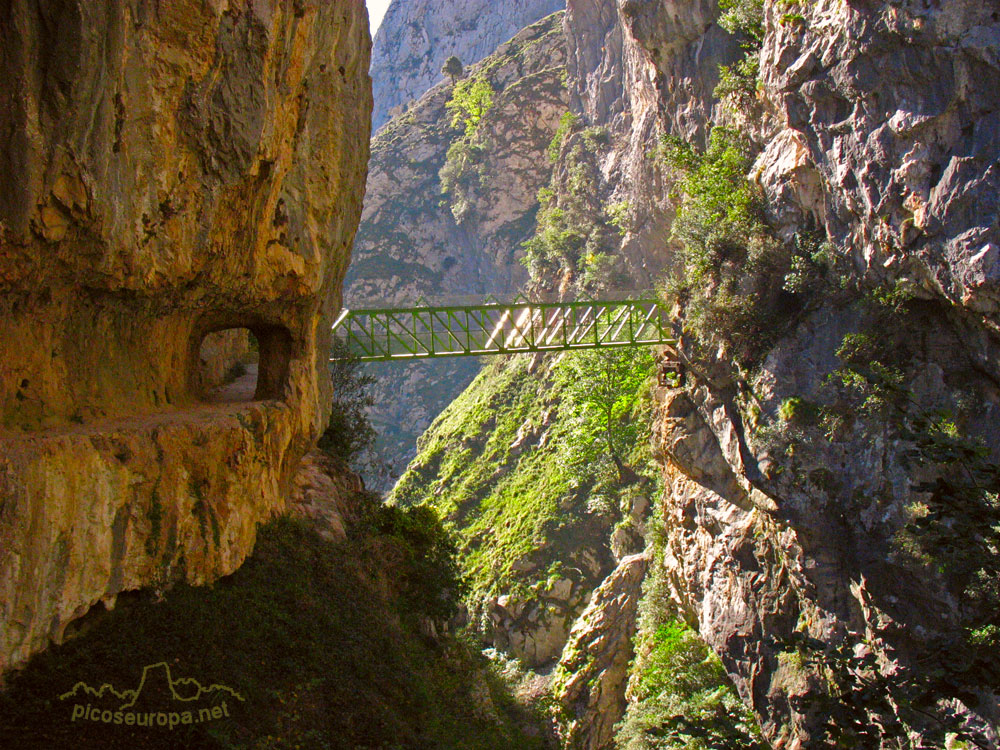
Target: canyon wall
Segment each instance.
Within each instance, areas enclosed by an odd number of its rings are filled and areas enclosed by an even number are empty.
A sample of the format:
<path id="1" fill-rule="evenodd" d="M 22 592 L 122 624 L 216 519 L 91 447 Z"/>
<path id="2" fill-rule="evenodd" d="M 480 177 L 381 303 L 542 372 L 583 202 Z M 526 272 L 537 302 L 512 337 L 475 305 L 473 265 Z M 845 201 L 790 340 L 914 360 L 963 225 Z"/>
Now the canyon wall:
<path id="1" fill-rule="evenodd" d="M 0 671 L 23 661 L 96 605 L 110 608 L 120 592 L 184 580 L 202 584 L 234 571 L 252 548 L 257 523 L 282 508 L 297 465 L 322 430 L 331 407 L 326 361 L 330 319 L 340 306 L 340 286 L 360 212 L 367 160 L 371 97 L 368 73 L 370 43 L 363 4 L 278 0 L 247 5 L 227 2 L 37 2 L 13 0 L 3 5 L 0 174 L 6 187 L 0 199 L 0 485 Z M 241 403 L 206 403 L 199 371 L 201 343 L 208 334 L 229 329 L 249 329 L 259 344 L 259 376 Z"/>
<path id="2" fill-rule="evenodd" d="M 663 551 L 648 560 L 649 576 L 666 583 L 663 607 L 695 628 L 718 655 L 743 701 L 754 709 L 765 738 L 774 747 L 836 746 L 829 717 L 816 698 L 831 687 L 788 642 L 848 652 L 869 670 L 855 682 L 885 696 L 904 684 L 915 691 L 909 699 L 835 706 L 884 727 L 901 720 L 926 741 L 944 746 L 950 731 L 976 731 L 982 746 L 995 747 L 998 716 L 986 589 L 997 584 L 989 518 L 995 518 L 996 463 L 1000 453 L 996 288 L 998 269 L 997 78 L 1000 73 L 1000 7 L 996 2 L 765 2 L 759 40 L 726 30 L 717 0 L 568 0 L 566 18 L 570 107 L 581 120 L 564 134 L 550 185 L 554 204 L 569 211 L 582 180 L 598 204 L 624 206 L 621 237 L 609 251 L 635 284 L 680 271 L 690 262 L 673 227 L 685 174 L 664 159 L 661 135 L 704 151 L 720 125 L 753 156 L 748 191 L 760 196 L 774 253 L 771 265 L 714 257 L 704 286 L 731 295 L 734 309 L 758 287 L 775 297 L 771 314 L 752 321 L 755 355 L 743 357 L 723 323 L 697 335 L 689 298 L 673 297 L 682 380 L 656 388 L 654 450 L 662 469 Z M 536 665 L 557 654 L 599 577 L 609 572 L 613 511 L 572 548 L 602 555 L 569 608 L 551 600 L 565 572 L 549 566 L 558 534 L 598 512 L 577 484 L 566 488 L 533 467 L 564 427 L 551 381 L 525 387 L 552 367 L 538 359 L 512 362 L 476 384 L 432 427 L 395 494 L 403 500 L 435 502 L 459 520 L 487 606 L 473 609 L 490 638 Z M 563 735 L 583 747 L 607 747 L 623 705 L 622 652 L 630 659 L 632 643 L 608 638 L 596 623 L 614 619 L 621 630 L 636 627 L 631 608 L 613 608 L 637 597 L 638 576 L 617 579 L 618 603 L 604 610 L 599 600 L 576 625 L 562 659 Z M 582 283 L 578 258 L 559 259 L 534 281 L 565 293 Z M 739 100 L 716 94 L 722 66 L 738 66 L 745 57 L 757 66 Z M 535 503 L 516 517 L 534 543 L 510 545 L 503 503 Z M 507 398 L 512 412 L 508 441 L 491 435 L 502 422 L 489 416 Z M 594 237 L 610 243 L 597 205 L 590 206 Z M 493 451 L 504 467 L 492 474 L 479 468 L 480 457 Z M 946 504 L 955 496 L 981 506 L 970 513 Z M 503 531 L 490 536 L 477 525 L 490 516 Z M 615 665 L 604 674 L 586 674 L 588 664 Z M 737 282 L 721 286 L 728 259 Z"/>
<path id="3" fill-rule="evenodd" d="M 479 0 L 392 0 L 374 40 L 371 71 L 374 92 L 373 131 L 379 130 L 386 122 L 446 77 L 440 72 L 444 63 L 453 54 L 466 66 L 477 63 L 524 28 L 566 6 L 564 0 L 515 0 L 500 4 Z"/>
<path id="4" fill-rule="evenodd" d="M 996 742 L 997 702 L 964 630 L 979 617 L 976 596 L 949 576 L 953 559 L 913 556 L 913 516 L 941 499 L 923 480 L 955 475 L 944 453 L 928 447 L 941 430 L 976 445 L 995 463 L 1000 445 L 995 419 L 1000 405 L 995 279 L 1000 272 L 996 125 L 1000 6 L 995 3 L 815 2 L 784 8 L 766 2 L 759 86 L 749 117 L 719 108 L 706 81 L 687 64 L 693 57 L 709 63 L 721 32 L 714 3 L 704 3 L 688 28 L 673 27 L 681 4 L 666 1 L 622 3 L 618 24 L 627 41 L 625 59 L 637 62 L 626 88 L 647 91 L 650 80 L 661 87 L 662 131 L 699 143 L 710 121 L 742 129 L 761 151 L 751 175 L 764 191 L 771 225 L 783 240 L 818 231 L 828 241 L 836 276 L 792 301 L 786 316 L 773 319 L 759 363 L 739 372 L 724 342 L 713 353 L 684 338 L 690 367 L 684 389 L 661 389 L 657 438 L 668 481 L 664 507 L 669 542 L 663 561 L 677 607 L 717 651 L 775 747 L 820 741 L 827 718 L 805 708 L 818 683 L 775 644 L 799 632 L 824 643 L 851 643 L 878 662 L 877 673 L 930 681 L 935 669 L 949 675 L 931 688 L 929 704 L 979 730 L 983 743 Z M 893 379 L 882 394 L 893 405 L 878 409 L 851 377 L 850 345 L 872 342 L 854 361 L 871 389 L 875 370 Z M 940 724 L 900 713 L 927 738 L 945 739 Z M 947 511 L 938 523 L 950 525 L 978 521 Z M 584 2 L 569 4 L 568 19 L 601 5 Z M 977 564 L 990 571 L 989 553 L 979 553 Z M 793 411 L 803 403 L 822 419 Z M 601 93 L 582 91 L 594 103 Z"/>

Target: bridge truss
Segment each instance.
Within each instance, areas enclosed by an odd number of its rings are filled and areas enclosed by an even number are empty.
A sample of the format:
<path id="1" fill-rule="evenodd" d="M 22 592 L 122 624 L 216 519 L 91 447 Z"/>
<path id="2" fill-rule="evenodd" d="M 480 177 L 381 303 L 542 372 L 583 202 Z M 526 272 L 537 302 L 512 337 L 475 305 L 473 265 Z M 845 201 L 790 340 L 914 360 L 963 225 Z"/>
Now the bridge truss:
<path id="1" fill-rule="evenodd" d="M 382 361 L 439 357 L 491 355 L 527 352 L 548 352 L 582 349 L 676 343 L 668 334 L 669 324 L 659 301 L 652 299 L 608 301 L 486 303 L 480 305 L 343 310 L 333 326 L 333 334 L 346 342 L 350 353 L 362 361 Z"/>

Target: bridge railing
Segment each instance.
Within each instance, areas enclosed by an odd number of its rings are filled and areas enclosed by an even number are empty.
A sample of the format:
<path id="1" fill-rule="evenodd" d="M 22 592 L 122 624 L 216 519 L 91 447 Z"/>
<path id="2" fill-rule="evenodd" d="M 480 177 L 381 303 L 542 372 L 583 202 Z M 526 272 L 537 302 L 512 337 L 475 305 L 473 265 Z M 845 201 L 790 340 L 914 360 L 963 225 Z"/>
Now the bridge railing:
<path id="1" fill-rule="evenodd" d="M 494 303 L 464 306 L 425 306 L 409 308 L 371 308 L 343 311 L 334 326 L 334 335 L 345 341 L 351 354 L 364 362 L 452 356 L 469 356 L 673 343 L 661 305 L 654 299 L 563 302 L 536 302 Z"/>

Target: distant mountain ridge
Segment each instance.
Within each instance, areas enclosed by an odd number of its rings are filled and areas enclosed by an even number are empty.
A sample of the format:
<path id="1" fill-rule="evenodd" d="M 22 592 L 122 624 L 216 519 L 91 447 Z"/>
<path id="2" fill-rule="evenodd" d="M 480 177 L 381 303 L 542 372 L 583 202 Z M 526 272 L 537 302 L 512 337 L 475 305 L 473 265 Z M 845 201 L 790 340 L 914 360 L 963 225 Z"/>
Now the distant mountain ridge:
<path id="1" fill-rule="evenodd" d="M 565 7 L 565 0 L 512 0 L 502 3 L 494 3 L 487 0 L 392 0 L 374 39 L 371 70 L 374 97 L 373 134 L 391 118 L 394 110 L 418 98 L 444 78 L 440 71 L 446 59 L 454 54 L 467 66 L 479 61 L 527 26 Z"/>

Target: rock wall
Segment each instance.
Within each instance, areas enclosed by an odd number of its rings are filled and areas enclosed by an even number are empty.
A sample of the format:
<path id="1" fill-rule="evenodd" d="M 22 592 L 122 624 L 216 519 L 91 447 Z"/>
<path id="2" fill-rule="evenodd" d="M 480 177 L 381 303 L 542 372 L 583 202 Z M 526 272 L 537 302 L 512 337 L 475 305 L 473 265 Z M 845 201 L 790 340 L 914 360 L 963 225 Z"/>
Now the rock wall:
<path id="1" fill-rule="evenodd" d="M 455 54 L 466 67 L 477 63 L 524 28 L 565 7 L 565 0 L 517 0 L 499 4 L 478 0 L 392 0 L 374 40 L 371 70 L 375 103 L 373 114 L 373 131 L 379 130 L 386 122 L 445 78 L 440 72 L 445 60 Z"/>
<path id="2" fill-rule="evenodd" d="M 643 579 L 648 567 L 648 558 L 641 554 L 623 558 L 617 567 L 592 594 L 590 603 L 574 624 L 556 669 L 552 691 L 553 697 L 566 711 L 559 725 L 559 736 L 565 747 L 593 750 L 610 747 L 615 737 L 615 726 L 623 717 L 626 707 L 625 696 L 634 649 L 632 643 L 637 631 L 638 611 Z"/>
<path id="3" fill-rule="evenodd" d="M 329 321 L 340 305 L 340 288 L 359 214 L 367 160 L 371 98 L 368 72 L 370 44 L 363 4 L 280 0 L 249 5 L 225 2 L 102 2 L 10 0 L 3 7 L 0 176 L 7 187 L 0 196 L 0 459 L 0 670 L 18 664 L 98 603 L 111 607 L 118 592 L 182 580 L 201 584 L 233 571 L 253 547 L 256 523 L 280 508 L 297 465 L 324 426 L 330 400 L 325 361 Z M 199 389 L 199 353 L 206 334 L 232 328 L 250 328 L 260 345 L 260 376 L 247 404 L 205 404 Z"/>
<path id="4" fill-rule="evenodd" d="M 520 262 L 521 244 L 533 234 L 538 190 L 547 183 L 553 167 L 545 153 L 568 103 L 563 77 L 565 70 L 565 40 L 560 13 L 528 27 L 467 73 L 484 77 L 495 91 L 493 104 L 479 125 L 477 142 L 483 146 L 477 167 L 478 184 L 460 221 L 455 216 L 439 175 L 452 144 L 462 137 L 462 128 L 454 128 L 445 105 L 453 94 L 450 82 L 432 87 L 408 112 L 392 121 L 374 137 L 364 210 L 345 287 L 346 305 L 357 307 L 416 303 L 420 297 L 480 300 L 488 294 L 511 299 L 528 277 Z M 423 361 L 411 366 L 396 362 L 370 367 L 377 376 L 372 388 L 376 403 L 370 414 L 379 432 L 378 455 L 402 470 L 415 453 L 416 440 L 440 412 L 469 383 L 481 367 L 476 359 Z"/>
<path id="5" fill-rule="evenodd" d="M 773 224 L 785 238 L 818 226 L 831 241 L 843 267 L 841 284 L 905 290 L 912 300 L 894 338 L 911 414 L 954 413 L 960 433 L 983 442 L 996 458 L 1000 437 L 995 426 L 998 398 L 995 278 L 998 268 L 996 97 L 1000 30 L 996 3 L 820 2 L 796 4 L 794 14 L 767 2 L 757 123 L 750 130 L 762 150 L 753 174 L 765 191 Z M 778 408 L 792 397 L 834 408 L 827 376 L 842 363 L 835 354 L 847 335 L 885 327 L 863 296 L 834 295 L 789 320 L 759 368 L 742 383 L 725 361 L 694 361 L 685 391 L 661 391 L 658 428 L 668 487 L 664 502 L 670 541 L 666 564 L 678 606 L 720 655 L 775 746 L 800 746 L 813 740 L 823 719 L 792 707 L 815 686 L 768 644 L 797 630 L 834 643 L 844 637 L 864 638 L 875 647 L 886 675 L 906 669 L 941 644 L 955 644 L 968 601 L 938 576 L 906 559 L 897 537 L 921 494 L 916 490 L 910 443 L 885 416 L 854 414 L 846 427 L 829 435 L 783 421 Z M 661 34 L 675 2 L 622 4 L 622 26 L 642 51 L 648 76 L 692 92 L 689 103 L 661 96 L 663 130 L 697 141 L 699 112 L 727 122 L 702 85 L 684 85 L 685 56 L 663 41 L 690 39 L 686 49 L 709 50 L 719 33 L 711 3 L 696 26 Z M 966 695 L 963 710 L 996 724 L 996 699 L 988 690 Z"/>
<path id="6" fill-rule="evenodd" d="M 739 58 L 739 42 L 713 22 L 717 9 L 717 0 L 678 4 L 667 0 L 628 0 L 620 4 L 600 0 L 568 0 L 566 18 L 569 53 L 568 71 L 574 110 L 581 113 L 588 125 L 607 127 L 611 134 L 610 145 L 600 156 L 600 168 L 605 180 L 600 190 L 608 204 L 623 202 L 629 206 L 629 221 L 619 249 L 636 284 L 652 288 L 673 258 L 668 240 L 674 211 L 668 198 L 669 177 L 650 155 L 662 133 L 671 133 L 699 143 L 707 134 L 707 125 L 719 108 L 711 95 L 718 81 L 718 66 Z"/>
<path id="7" fill-rule="evenodd" d="M 569 80 L 575 106 L 589 124 L 609 127 L 612 146 L 600 156 L 609 196 L 630 202 L 633 222 L 621 245 L 632 266 L 671 267 L 677 260 L 669 240 L 673 210 L 668 192 L 673 177 L 646 157 L 662 132 L 702 145 L 712 124 L 736 125 L 746 132 L 761 150 L 753 175 L 765 192 L 772 225 L 784 240 L 818 227 L 834 246 L 847 287 L 904 289 L 913 300 L 895 338 L 913 413 L 955 413 L 961 434 L 983 441 L 996 457 L 1000 438 L 994 425 L 998 402 L 996 357 L 997 189 L 996 89 L 999 9 L 995 3 L 825 2 L 767 3 L 755 116 L 746 120 L 713 97 L 719 67 L 740 59 L 740 40 L 719 27 L 717 2 L 568 0 Z M 919 493 L 914 491 L 907 442 L 887 424 L 862 416 L 824 445 L 819 433 L 781 422 L 778 408 L 792 398 L 829 405 L 828 375 L 841 363 L 835 354 L 847 335 L 882 325 L 861 293 L 818 300 L 784 324 L 763 364 L 742 383 L 723 354 L 691 362 L 685 389 L 659 391 L 658 444 L 668 487 L 662 504 L 669 532 L 666 576 L 673 581 L 674 604 L 721 656 L 743 697 L 755 708 L 774 746 L 804 746 L 822 721 L 791 707 L 815 686 L 767 644 L 797 629 L 833 642 L 854 632 L 876 644 L 887 675 L 926 655 L 929 643 L 954 643 L 964 596 L 905 560 L 895 541 Z M 961 708 L 995 723 L 995 701 L 986 690 Z M 576 741 L 594 740 L 583 730 Z"/>

